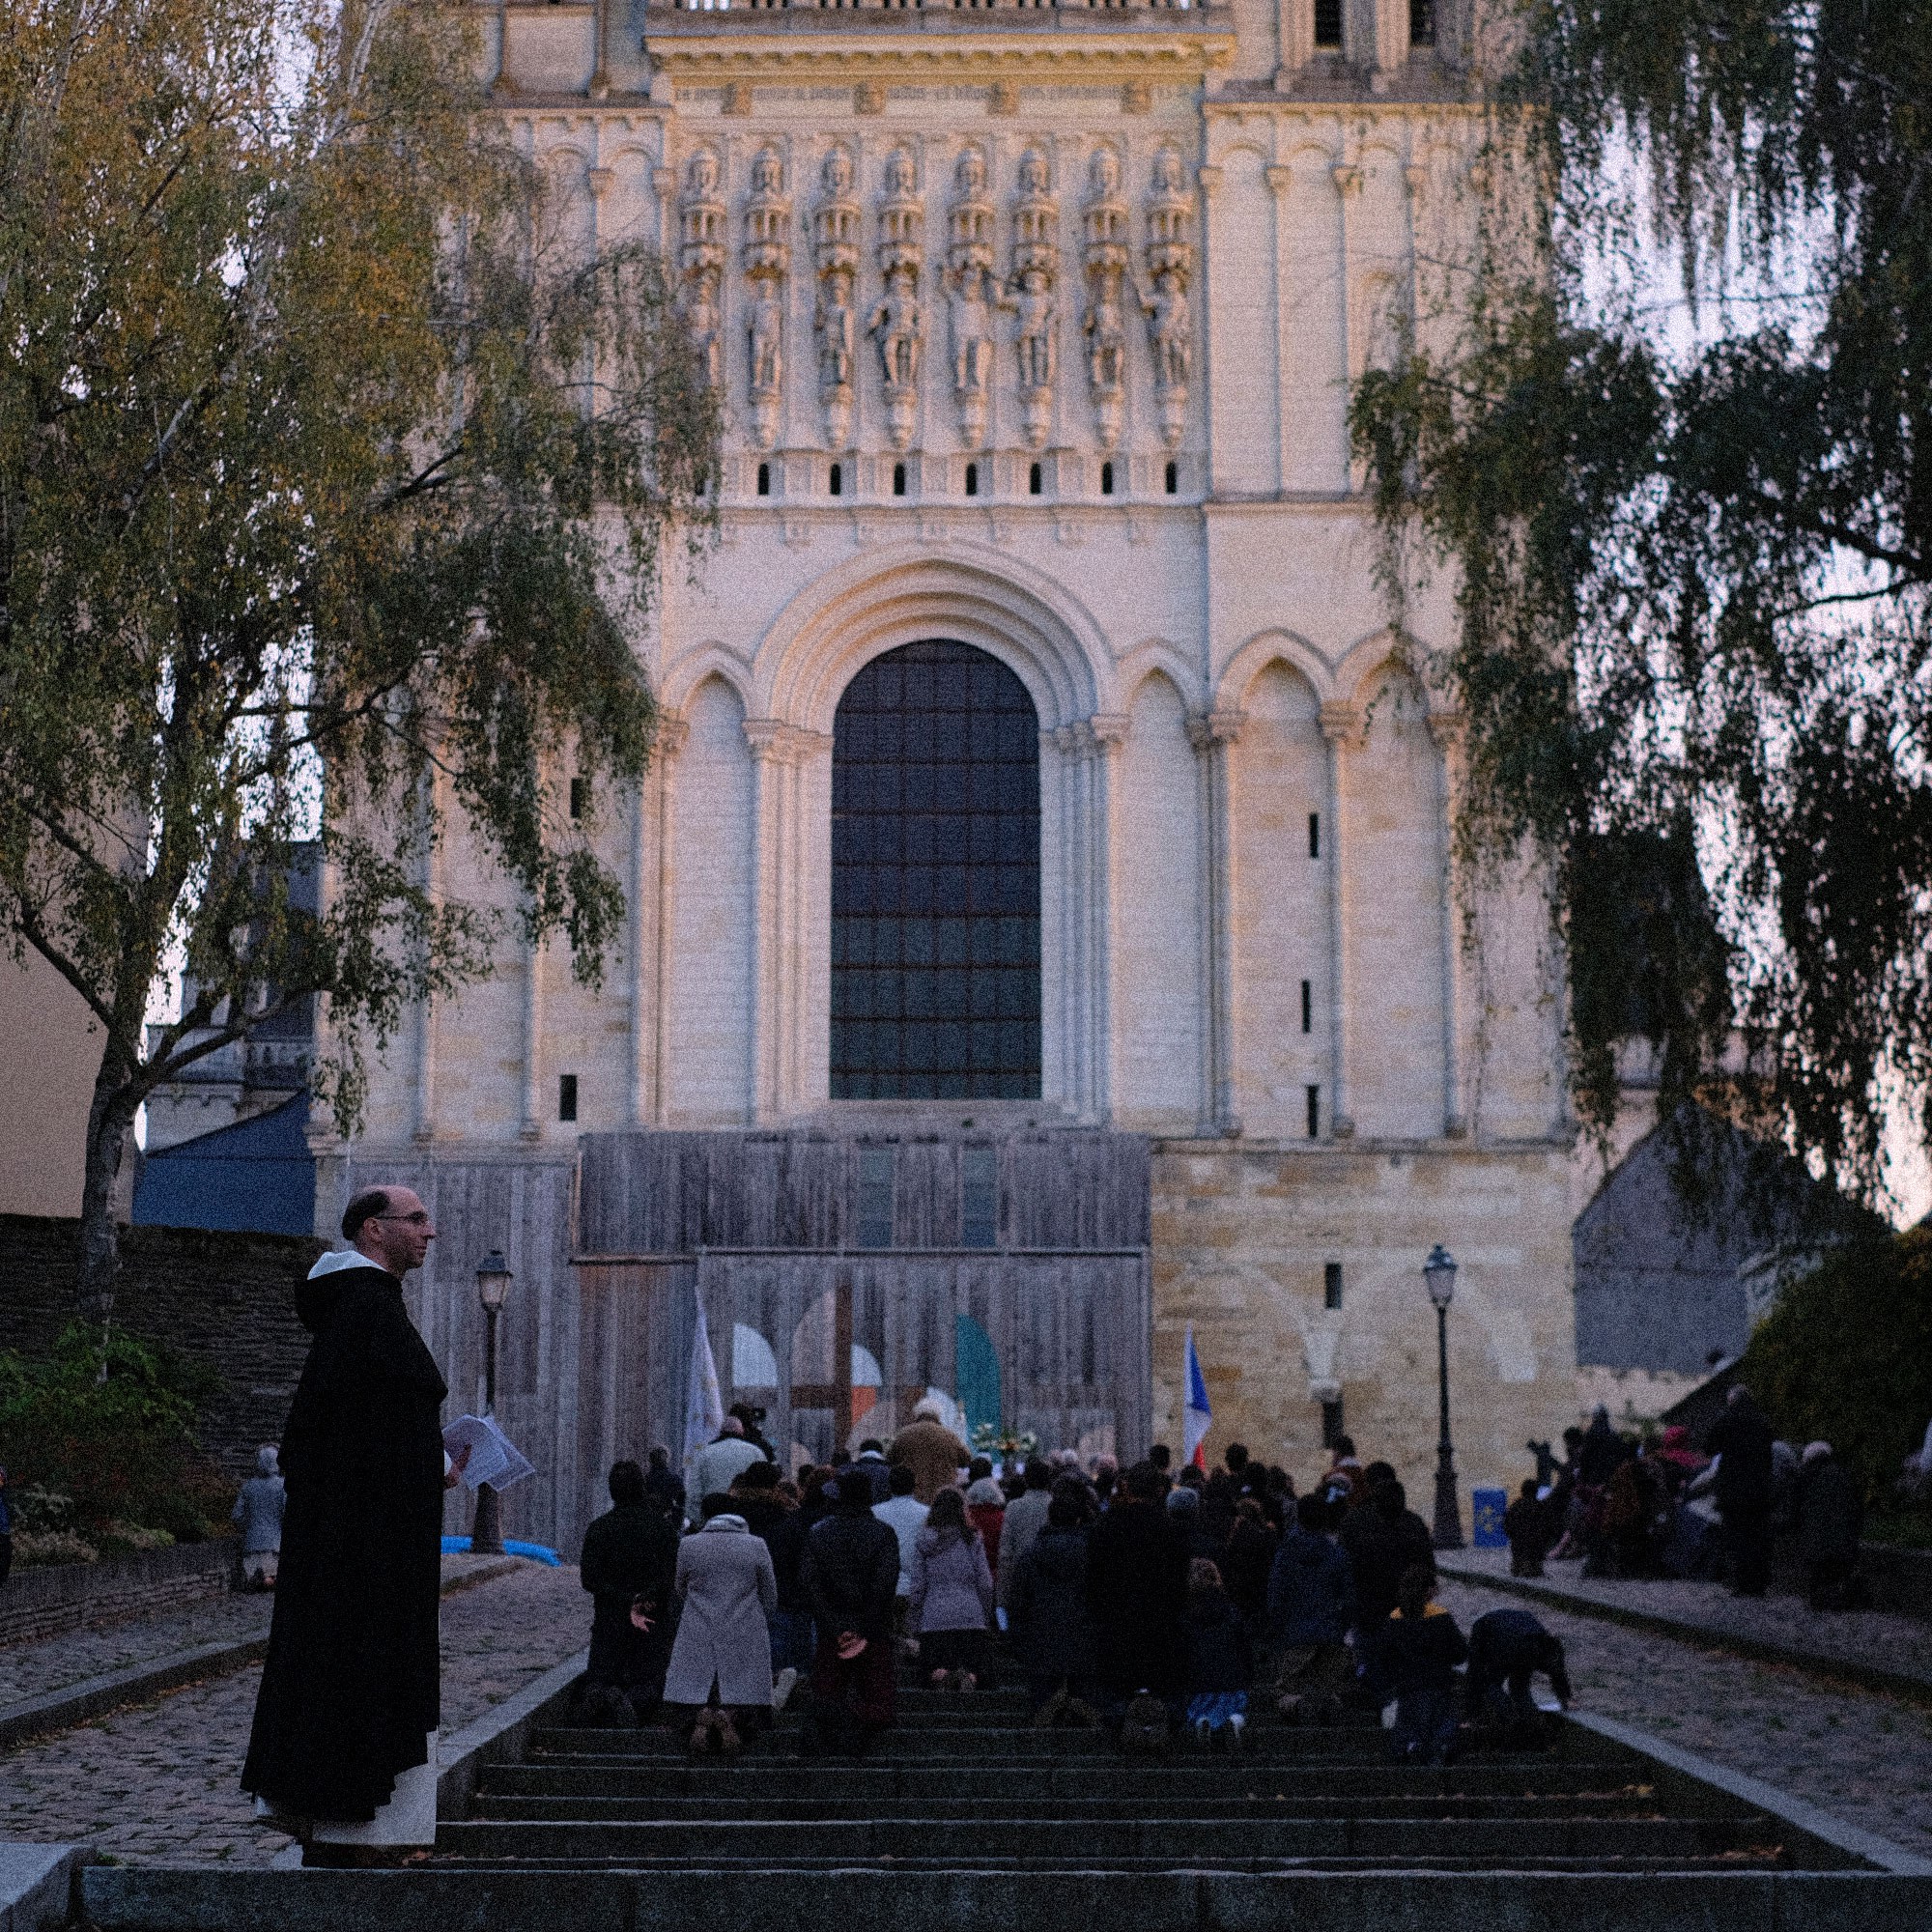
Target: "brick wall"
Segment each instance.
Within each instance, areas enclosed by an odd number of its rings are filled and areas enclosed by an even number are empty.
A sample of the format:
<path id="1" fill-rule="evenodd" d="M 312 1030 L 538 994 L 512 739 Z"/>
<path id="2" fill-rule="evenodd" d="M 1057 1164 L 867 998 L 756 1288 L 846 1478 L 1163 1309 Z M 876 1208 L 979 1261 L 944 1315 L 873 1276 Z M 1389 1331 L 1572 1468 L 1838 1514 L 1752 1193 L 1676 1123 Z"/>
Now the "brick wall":
<path id="1" fill-rule="evenodd" d="M 137 1336 L 166 1343 L 217 1374 L 223 1389 L 203 1416 L 202 1440 L 209 1452 L 237 1475 L 251 1473 L 257 1445 L 278 1439 L 309 1341 L 294 1315 L 292 1291 L 323 1247 L 308 1237 L 134 1226 L 121 1231 L 122 1264 L 113 1320 Z M 74 1314 L 78 1223 L 66 1219 L 0 1215 L 0 1348 L 31 1354 L 44 1350 Z"/>

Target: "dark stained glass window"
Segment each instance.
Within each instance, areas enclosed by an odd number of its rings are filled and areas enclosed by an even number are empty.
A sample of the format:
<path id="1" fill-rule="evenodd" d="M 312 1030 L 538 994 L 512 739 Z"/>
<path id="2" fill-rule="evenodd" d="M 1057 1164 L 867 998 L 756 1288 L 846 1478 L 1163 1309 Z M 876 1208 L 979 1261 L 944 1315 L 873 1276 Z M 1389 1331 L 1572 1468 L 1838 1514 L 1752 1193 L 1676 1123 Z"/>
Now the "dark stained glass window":
<path id="1" fill-rule="evenodd" d="M 1037 715 L 1020 680 L 990 655 L 959 642 L 937 640 L 907 645 L 875 659 L 853 679 L 840 701 L 834 728 L 831 1091 L 834 1098 L 1031 1098 L 1040 1093 L 1039 780 Z"/>

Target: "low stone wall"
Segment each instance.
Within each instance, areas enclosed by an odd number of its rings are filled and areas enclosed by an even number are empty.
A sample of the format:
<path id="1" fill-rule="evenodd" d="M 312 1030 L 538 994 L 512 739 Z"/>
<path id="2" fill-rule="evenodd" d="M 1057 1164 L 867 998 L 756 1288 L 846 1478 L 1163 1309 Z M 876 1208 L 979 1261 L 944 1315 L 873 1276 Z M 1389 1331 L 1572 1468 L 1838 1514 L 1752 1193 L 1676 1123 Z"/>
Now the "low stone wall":
<path id="1" fill-rule="evenodd" d="M 203 1417 L 202 1445 L 239 1479 L 252 1472 L 257 1446 L 279 1439 L 309 1340 L 294 1315 L 293 1289 L 324 1246 L 307 1237 L 132 1226 L 121 1232 L 122 1264 L 113 1320 L 132 1334 L 168 1345 L 214 1372 L 223 1387 Z M 74 1317 L 78 1223 L 65 1219 L 0 1215 L 0 1348 L 32 1354 L 45 1350 Z M 14 1469 L 15 1481 L 31 1481 L 30 1472 Z"/>
<path id="2" fill-rule="evenodd" d="M 1861 1547 L 1860 1572 L 1872 1592 L 1873 1607 L 1932 1620 L 1932 1549 L 1916 1549 L 1867 1543 Z"/>
<path id="3" fill-rule="evenodd" d="M 219 1593 L 227 1587 L 236 1547 L 232 1539 L 223 1538 L 96 1563 L 14 1569 L 0 1594 L 0 1644 L 37 1639 L 182 1604 Z"/>

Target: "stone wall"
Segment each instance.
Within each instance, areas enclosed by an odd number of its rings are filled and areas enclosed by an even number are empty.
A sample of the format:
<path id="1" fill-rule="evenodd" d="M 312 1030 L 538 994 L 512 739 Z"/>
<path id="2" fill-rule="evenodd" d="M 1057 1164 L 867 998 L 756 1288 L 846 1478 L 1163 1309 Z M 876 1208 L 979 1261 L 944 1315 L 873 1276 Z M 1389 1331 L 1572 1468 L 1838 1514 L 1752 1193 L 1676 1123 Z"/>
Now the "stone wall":
<path id="1" fill-rule="evenodd" d="M 236 1474 L 251 1474 L 256 1447 L 278 1439 L 309 1343 L 294 1314 L 292 1289 L 323 1248 L 311 1238 L 137 1226 L 122 1230 L 122 1266 L 113 1319 L 134 1335 L 167 1344 L 216 1373 L 224 1386 L 203 1417 L 202 1443 L 222 1465 Z M 73 1318 L 78 1224 L 73 1220 L 0 1215 L 0 1250 L 6 1257 L 0 1291 L 0 1349 L 40 1353 Z"/>
<path id="2" fill-rule="evenodd" d="M 1574 1321 L 1563 1202 L 1569 1150 L 1558 1143 L 1509 1148 L 1296 1147 L 1156 1143 L 1152 1186 L 1154 1435 L 1179 1450 L 1184 1328 L 1192 1321 L 1214 1415 L 1210 1459 L 1236 1438 L 1304 1482 L 1325 1464 L 1319 1384 L 1339 1386 L 1346 1425 L 1363 1458 L 1392 1461 L 1424 1517 L 1430 1512 L 1437 1433 L 1436 1325 L 1421 1281 L 1421 1263 L 1435 1241 L 1448 1245 L 1461 1265 L 1449 1324 L 1452 1424 L 1466 1534 L 1470 1486 L 1512 1484 L 1530 1469 L 1524 1442 L 1559 1432 L 1575 1414 Z M 1342 1308 L 1324 1307 L 1324 1266 L 1342 1264 Z"/>
<path id="3" fill-rule="evenodd" d="M 91 1564 L 14 1569 L 0 1601 L 0 1644 L 36 1640 L 86 1626 L 92 1628 L 125 1617 L 155 1611 L 220 1593 L 226 1588 L 237 1547 L 232 1539 L 224 1538 Z"/>

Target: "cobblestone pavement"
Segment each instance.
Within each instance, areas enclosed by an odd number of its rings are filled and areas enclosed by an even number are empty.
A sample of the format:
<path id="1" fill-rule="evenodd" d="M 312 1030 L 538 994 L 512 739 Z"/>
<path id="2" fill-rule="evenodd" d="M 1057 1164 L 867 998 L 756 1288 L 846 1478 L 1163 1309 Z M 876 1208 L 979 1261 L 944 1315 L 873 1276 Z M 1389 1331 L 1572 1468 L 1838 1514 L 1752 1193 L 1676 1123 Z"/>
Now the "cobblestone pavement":
<path id="1" fill-rule="evenodd" d="M 1932 1854 L 1932 1712 L 1893 1697 L 1820 1681 L 1792 1667 L 1759 1664 L 1592 1616 L 1563 1613 L 1540 1602 L 1533 1613 L 1564 1642 L 1578 1708 L 1625 1722 L 1815 1804 L 1834 1815 L 1919 1853 Z M 1463 1627 L 1489 1608 L 1527 1606 L 1521 1598 L 1445 1580 L 1439 1599 Z"/>
<path id="2" fill-rule="evenodd" d="M 1710 1581 L 1585 1578 L 1577 1561 L 1548 1564 L 1544 1582 L 1591 1601 L 1695 1623 L 1715 1632 L 1923 1678 L 1932 1685 L 1932 1621 L 1898 1613 L 1876 1611 L 1814 1612 L 1803 1596 L 1776 1592 L 1759 1599 L 1736 1599 L 1724 1584 Z M 1473 1550 L 1456 1555 L 1452 1566 L 1460 1571 L 1483 1568 L 1508 1575 L 1508 1550 Z"/>
<path id="3" fill-rule="evenodd" d="M 261 1673 L 253 1668 L 182 1690 L 150 1704 L 126 1709 L 0 1757 L 0 1839 L 85 1843 L 127 1863 L 197 1862 L 266 1865 L 290 1840 L 253 1818 L 251 1801 L 237 1788 Z M 442 1719 L 445 1738 L 582 1646 L 587 1639 L 589 1606 L 573 1567 L 553 1570 L 533 1563 L 445 1600 L 442 1608 Z"/>

